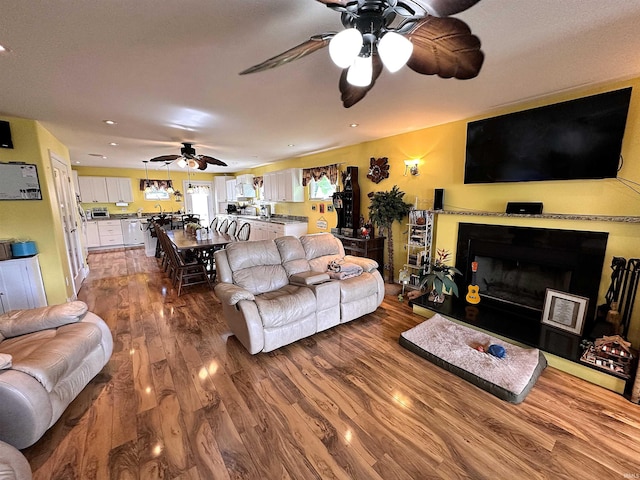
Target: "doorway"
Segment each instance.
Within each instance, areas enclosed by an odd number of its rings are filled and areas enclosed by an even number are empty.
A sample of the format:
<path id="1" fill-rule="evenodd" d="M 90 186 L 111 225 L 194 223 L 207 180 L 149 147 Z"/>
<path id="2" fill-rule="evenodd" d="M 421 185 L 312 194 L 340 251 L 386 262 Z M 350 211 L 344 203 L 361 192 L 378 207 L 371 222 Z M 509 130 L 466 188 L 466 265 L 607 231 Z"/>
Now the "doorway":
<path id="1" fill-rule="evenodd" d="M 183 190 L 185 193 L 185 208 L 186 212 L 200 215 L 200 222 L 202 226 L 209 226 L 214 217 L 214 201 L 212 193 L 213 191 L 213 182 L 203 181 L 190 181 L 183 181 Z M 188 193 L 189 185 L 192 187 L 193 193 Z"/>
<path id="2" fill-rule="evenodd" d="M 69 169 L 64 160 L 59 157 L 54 153 L 50 151 L 49 154 L 54 180 L 58 208 L 62 224 L 69 268 L 72 277 L 74 293 L 74 300 L 86 275 L 85 262 L 82 253 L 80 237 L 80 232 L 77 221 L 77 211 L 78 205 L 72 183 Z"/>

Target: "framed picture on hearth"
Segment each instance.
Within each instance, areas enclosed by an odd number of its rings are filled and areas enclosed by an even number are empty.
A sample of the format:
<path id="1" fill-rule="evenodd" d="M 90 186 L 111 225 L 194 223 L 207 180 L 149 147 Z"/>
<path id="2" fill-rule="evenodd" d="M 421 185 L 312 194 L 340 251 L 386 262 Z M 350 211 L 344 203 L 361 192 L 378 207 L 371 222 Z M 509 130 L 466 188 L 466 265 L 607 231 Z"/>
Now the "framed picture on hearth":
<path id="1" fill-rule="evenodd" d="M 542 319 L 542 323 L 570 332 L 577 335 L 581 335 L 584 327 L 585 319 L 589 301 L 588 298 L 547 288 L 546 292 Z"/>

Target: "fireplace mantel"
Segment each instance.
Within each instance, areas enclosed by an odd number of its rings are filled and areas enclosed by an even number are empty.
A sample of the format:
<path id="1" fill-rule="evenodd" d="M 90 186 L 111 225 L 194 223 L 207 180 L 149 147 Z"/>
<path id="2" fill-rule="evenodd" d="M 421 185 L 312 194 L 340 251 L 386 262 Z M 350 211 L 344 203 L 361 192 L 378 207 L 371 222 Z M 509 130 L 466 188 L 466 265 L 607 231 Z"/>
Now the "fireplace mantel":
<path id="1" fill-rule="evenodd" d="M 621 223 L 640 223 L 640 216 L 619 216 L 597 215 L 560 214 L 549 213 L 547 214 L 510 214 L 499 212 L 495 212 L 468 210 L 463 211 L 443 210 L 441 211 L 433 211 L 433 213 L 440 215 L 478 216 L 483 217 L 505 217 L 524 218 L 547 219 L 565 220 L 586 221 L 610 222 Z"/>

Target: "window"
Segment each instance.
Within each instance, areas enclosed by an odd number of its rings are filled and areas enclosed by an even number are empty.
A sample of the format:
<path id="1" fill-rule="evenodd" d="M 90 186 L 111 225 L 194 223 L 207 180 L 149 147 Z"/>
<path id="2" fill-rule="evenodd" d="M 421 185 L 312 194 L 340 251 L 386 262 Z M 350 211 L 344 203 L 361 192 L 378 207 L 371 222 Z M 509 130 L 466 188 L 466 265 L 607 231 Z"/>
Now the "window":
<path id="1" fill-rule="evenodd" d="M 153 190 L 148 192 L 144 191 L 144 196 L 145 200 L 170 200 L 170 195 L 167 191 L 163 189 L 164 190 Z"/>
<path id="2" fill-rule="evenodd" d="M 320 179 L 316 181 L 312 178 L 308 183 L 309 187 L 309 200 L 325 200 L 330 198 L 335 193 L 336 189 L 336 184 L 332 184 L 327 176 L 323 175 Z"/>

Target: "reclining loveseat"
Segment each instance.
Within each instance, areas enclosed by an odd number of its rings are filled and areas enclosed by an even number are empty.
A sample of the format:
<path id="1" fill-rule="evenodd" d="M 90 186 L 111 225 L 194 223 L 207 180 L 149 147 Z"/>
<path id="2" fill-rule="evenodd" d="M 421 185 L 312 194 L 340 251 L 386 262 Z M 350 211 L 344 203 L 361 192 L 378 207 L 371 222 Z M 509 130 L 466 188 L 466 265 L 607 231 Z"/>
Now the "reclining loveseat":
<path id="1" fill-rule="evenodd" d="M 219 283 L 215 287 L 215 294 L 221 301 L 225 319 L 234 335 L 250 353 L 268 352 L 318 332 L 349 321 L 376 310 L 384 298 L 384 283 L 374 260 L 346 255 L 342 244 L 333 234 L 323 233 L 297 237 L 287 236 L 269 240 L 233 243 L 214 254 Z"/>
<path id="2" fill-rule="evenodd" d="M 113 346 L 112 336 L 108 327 L 100 317 L 89 311 L 85 302 L 75 301 L 69 303 L 33 309 L 12 311 L 0 316 L 0 440 L 20 449 L 26 448 L 36 442 L 59 418 L 67 407 L 109 360 Z"/>

